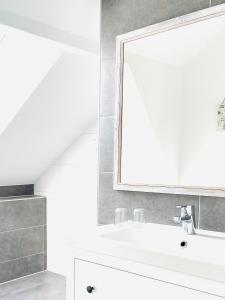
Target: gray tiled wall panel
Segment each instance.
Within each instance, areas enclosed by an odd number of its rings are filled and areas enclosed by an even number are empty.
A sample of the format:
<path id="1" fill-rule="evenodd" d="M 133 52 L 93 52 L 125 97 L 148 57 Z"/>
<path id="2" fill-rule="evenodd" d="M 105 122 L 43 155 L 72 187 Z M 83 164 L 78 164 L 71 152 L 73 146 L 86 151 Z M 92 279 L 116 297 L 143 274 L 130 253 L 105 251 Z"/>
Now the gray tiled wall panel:
<path id="1" fill-rule="evenodd" d="M 45 227 L 40 225 L 40 227 L 36 227 L 4 232 L 0 233 L 0 262 L 2 262 L 23 257 L 35 254 L 44 253 L 44 233 Z"/>
<path id="2" fill-rule="evenodd" d="M 207 197 L 201 197 L 200 200 L 200 216 L 199 227 L 202 229 L 216 231 L 225 232 L 225 198 Z"/>
<path id="3" fill-rule="evenodd" d="M 101 55 L 102 59 L 111 59 L 115 57 L 115 37 L 120 34 L 137 29 L 141 27 L 145 26 L 175 17 L 190 13 L 194 11 L 209 7 L 209 0 L 133 0 L 102 0 L 102 9 L 101 32 Z"/>
<path id="4" fill-rule="evenodd" d="M 45 201 L 46 201 L 44 197 L 35 197 L 33 198 L 12 199 L 10 200 L 0 200 L 0 232 L 12 230 L 22 228 L 35 226 L 42 225 L 45 221 L 44 222 L 45 216 Z"/>
<path id="5" fill-rule="evenodd" d="M 146 209 L 147 215 L 147 221 L 149 222 L 172 225 L 176 225 L 173 221 L 173 216 L 179 215 L 179 210 L 176 209 L 176 206 L 179 205 L 189 204 L 195 206 L 196 216 L 198 220 L 199 196 L 180 195 L 164 194 L 150 193 L 118 191 L 113 191 L 113 173 L 101 173 L 99 180 L 99 223 L 102 224 L 114 223 L 114 212 L 115 208 L 120 207 L 125 207 L 129 208 L 130 216 L 132 218 L 132 212 L 134 208 L 143 207 Z"/>
<path id="6" fill-rule="evenodd" d="M 43 271 L 44 265 L 44 256 L 43 254 L 39 254 L 37 255 L 29 256 L 24 258 L 8 261 L 9 262 L 0 263 L 0 283 L 1 283 L 14 279 L 28 275 L 38 272 Z"/>
<path id="7" fill-rule="evenodd" d="M 116 89 L 115 91 L 116 83 L 116 73 L 115 60 L 113 59 L 106 59 L 101 61 L 101 83 L 100 88 L 101 86 L 100 95 L 101 93 L 100 112 L 100 116 L 110 116 L 114 115 L 115 111 L 115 105 L 114 101 L 116 96 Z"/>
<path id="8" fill-rule="evenodd" d="M 113 167 L 114 139 L 114 118 L 112 117 L 101 117 L 100 120 L 100 136 L 99 151 L 100 155 L 99 160 L 99 165 L 100 171 L 107 172 L 111 172 L 113 171 Z"/>
<path id="9" fill-rule="evenodd" d="M 164 0 L 102 0 L 101 29 L 101 84 L 100 107 L 100 139 L 99 176 L 99 223 L 104 224 L 113 222 L 113 216 L 114 208 L 121 206 L 127 207 L 131 209 L 138 206 L 145 207 L 148 211 L 148 220 L 153 222 L 173 225 L 172 218 L 176 213 L 175 204 L 194 204 L 198 214 L 198 197 L 179 195 L 170 195 L 132 192 L 114 191 L 112 185 L 113 159 L 113 142 L 114 138 L 113 127 L 113 116 L 115 112 L 115 55 L 116 35 L 117 35 L 162 21 L 206 8 L 212 5 L 220 4 L 225 2 L 220 0 L 174 0 L 170 1 Z M 225 231 L 223 212 L 225 211 L 224 202 L 221 198 L 216 199 L 204 197 L 201 202 L 201 215 L 200 224 L 201 228 L 213 230 Z M 213 221 L 213 215 L 216 216 Z"/>

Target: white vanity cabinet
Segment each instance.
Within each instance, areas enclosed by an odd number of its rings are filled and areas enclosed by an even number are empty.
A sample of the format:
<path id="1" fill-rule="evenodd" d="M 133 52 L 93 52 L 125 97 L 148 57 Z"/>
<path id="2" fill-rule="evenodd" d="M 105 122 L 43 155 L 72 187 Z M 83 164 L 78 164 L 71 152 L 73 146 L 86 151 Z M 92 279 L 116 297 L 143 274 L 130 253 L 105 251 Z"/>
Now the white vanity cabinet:
<path id="1" fill-rule="evenodd" d="M 136 274 L 123 271 L 109 267 L 77 259 L 75 259 L 75 300 L 86 300 L 90 299 L 97 300 L 161 300 L 169 299 L 174 300 L 221 300 L 221 297 L 216 296 L 202 292 L 157 280 Z M 87 287 L 89 287 L 89 292 L 87 291 Z"/>

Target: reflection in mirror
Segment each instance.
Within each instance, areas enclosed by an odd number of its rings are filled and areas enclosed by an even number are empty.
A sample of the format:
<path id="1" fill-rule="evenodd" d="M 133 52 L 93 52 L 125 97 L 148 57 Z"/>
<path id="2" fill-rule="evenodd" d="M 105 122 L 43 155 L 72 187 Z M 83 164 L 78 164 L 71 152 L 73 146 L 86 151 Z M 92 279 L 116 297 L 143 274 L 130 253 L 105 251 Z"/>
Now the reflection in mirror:
<path id="1" fill-rule="evenodd" d="M 133 185 L 147 185 L 160 186 L 225 188 L 225 108 L 225 15 L 217 17 L 194 23 L 174 29 L 132 40 L 124 43 L 123 88 L 123 106 L 122 113 L 121 166 L 120 175 L 122 184 Z"/>

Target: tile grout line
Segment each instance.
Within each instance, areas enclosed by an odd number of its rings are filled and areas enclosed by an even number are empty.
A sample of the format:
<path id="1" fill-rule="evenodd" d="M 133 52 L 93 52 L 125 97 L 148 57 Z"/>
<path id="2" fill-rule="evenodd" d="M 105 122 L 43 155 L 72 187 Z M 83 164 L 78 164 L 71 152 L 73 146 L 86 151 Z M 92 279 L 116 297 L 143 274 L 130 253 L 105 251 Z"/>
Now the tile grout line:
<path id="1" fill-rule="evenodd" d="M 43 227 L 47 224 L 41 224 L 39 225 L 38 225 L 26 227 L 19 228 L 10 230 L 2 231 L 1 230 L 0 235 L 4 233 L 14 232 L 17 231 L 31 229 L 36 228 Z"/>
<path id="2" fill-rule="evenodd" d="M 43 255 L 44 257 L 44 253 L 42 252 L 40 253 L 36 253 L 21 257 L 8 260 L 0 262 L 0 265 L 6 263 L 13 261 L 16 261 L 26 258 L 39 255 Z"/>
<path id="3" fill-rule="evenodd" d="M 3 198 L 5 197 L 0 197 L 0 203 L 14 202 L 19 201 L 31 201 L 31 200 L 33 201 L 39 199 L 45 198 L 45 196 L 41 196 L 33 195 L 35 196 L 19 197 L 7 197 Z"/>
<path id="4" fill-rule="evenodd" d="M 34 273 L 22 276 L 23 277 L 14 278 L 16 279 L 11 279 L 1 283 L 0 281 L 0 288 L 4 286 L 6 284 L 10 284 L 10 283 L 18 280 L 27 278 L 28 277 L 36 275 L 47 272 L 48 271 L 41 271 Z"/>

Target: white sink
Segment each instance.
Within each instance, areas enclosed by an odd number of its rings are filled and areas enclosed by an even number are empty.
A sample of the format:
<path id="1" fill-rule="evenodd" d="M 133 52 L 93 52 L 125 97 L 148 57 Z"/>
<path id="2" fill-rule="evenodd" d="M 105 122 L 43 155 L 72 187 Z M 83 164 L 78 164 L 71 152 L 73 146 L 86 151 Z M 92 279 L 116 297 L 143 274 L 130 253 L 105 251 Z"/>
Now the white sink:
<path id="1" fill-rule="evenodd" d="M 144 262 L 163 267 L 183 272 L 191 273 L 208 278 L 212 278 L 221 281 L 225 282 L 225 235 L 222 233 L 218 233 L 207 231 L 197 230 L 195 235 L 187 235 L 181 227 L 152 224 L 148 223 L 141 225 L 131 225 L 117 226 L 113 225 L 100 234 L 101 239 L 109 241 L 115 244 L 119 247 L 126 249 L 127 257 L 129 257 L 130 253 L 137 253 L 137 261 L 138 259 L 138 254 Z"/>
<path id="2" fill-rule="evenodd" d="M 128 262 L 139 263 L 153 267 L 162 270 L 166 269 L 170 271 L 187 274 L 219 282 L 219 285 L 222 281 L 224 296 L 225 294 L 225 234 L 208 231 L 197 230 L 195 235 L 187 235 L 184 231 L 182 227 L 162 225 L 149 223 L 145 224 L 138 224 L 130 223 L 122 226 L 114 225 L 108 225 L 100 226 L 91 233 L 77 240 L 73 246 L 79 251 L 78 249 L 84 250 L 90 253 L 102 254 L 111 257 L 122 259 Z M 180 246 L 183 241 L 184 247 Z"/>
<path id="3" fill-rule="evenodd" d="M 197 230 L 195 235 L 187 235 L 181 227 L 169 226 L 152 224 L 137 225 L 130 225 L 123 227 L 114 226 L 114 229 L 110 232 L 102 234 L 101 237 L 107 239 L 112 240 L 115 242 L 120 243 L 147 250 L 164 253 L 168 255 L 178 256 L 198 260 L 216 263 L 220 264 L 225 262 L 225 235 L 221 233 L 209 232 L 210 231 Z"/>

